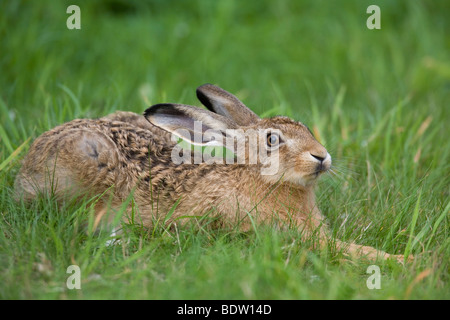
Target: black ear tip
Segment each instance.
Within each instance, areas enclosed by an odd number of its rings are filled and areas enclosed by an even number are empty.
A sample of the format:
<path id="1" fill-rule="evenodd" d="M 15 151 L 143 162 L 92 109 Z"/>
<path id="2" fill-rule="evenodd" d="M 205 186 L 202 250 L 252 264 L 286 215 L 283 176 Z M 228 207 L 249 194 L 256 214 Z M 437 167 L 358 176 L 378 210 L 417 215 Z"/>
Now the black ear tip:
<path id="1" fill-rule="evenodd" d="M 155 104 L 157 105 L 154 105 L 150 107 L 145 110 L 143 115 L 146 117 L 148 117 L 156 113 L 160 105 L 159 104 Z"/>
<path id="2" fill-rule="evenodd" d="M 147 117 L 151 115 L 153 111 L 152 112 L 152 107 L 150 107 L 146 109 L 143 114 L 145 118 L 146 117 Z"/>
<path id="3" fill-rule="evenodd" d="M 209 109 L 209 110 L 214 111 L 212 108 L 211 97 L 210 95 L 212 90 L 213 90 L 217 87 L 209 83 L 207 83 L 197 88 L 196 93 L 196 95 L 198 99 L 203 105 Z"/>
<path id="4" fill-rule="evenodd" d="M 157 104 L 152 106 L 148 108 L 144 111 L 144 117 L 148 117 L 152 116 L 156 114 L 160 114 L 162 113 L 170 115 L 171 114 L 178 114 L 181 112 L 175 108 L 173 104 L 163 103 L 160 104 Z"/>

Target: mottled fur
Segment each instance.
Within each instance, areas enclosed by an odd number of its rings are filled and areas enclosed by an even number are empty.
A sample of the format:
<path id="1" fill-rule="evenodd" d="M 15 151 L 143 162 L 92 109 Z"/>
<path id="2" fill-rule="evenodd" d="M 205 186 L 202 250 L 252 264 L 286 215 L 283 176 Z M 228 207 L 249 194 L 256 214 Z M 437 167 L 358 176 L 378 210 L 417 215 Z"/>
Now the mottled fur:
<path id="1" fill-rule="evenodd" d="M 324 220 L 315 201 L 314 185 L 318 176 L 330 168 L 331 159 L 325 148 L 316 141 L 307 127 L 286 117 L 279 116 L 268 119 L 261 119 L 232 95 L 216 86 L 204 85 L 197 90 L 198 97 L 210 111 L 182 105 L 157 105 L 147 110 L 144 116 L 128 112 L 120 112 L 95 120 L 74 120 L 57 127 L 41 135 L 32 145 L 24 161 L 15 183 L 17 194 L 28 200 L 34 199 L 39 192 L 52 192 L 59 198 L 103 195 L 96 205 L 97 214 L 99 218 L 110 208 L 118 208 L 132 194 L 139 213 L 137 220 L 150 227 L 152 222 L 166 215 L 178 200 L 179 202 L 169 222 L 182 216 L 207 214 L 217 217 L 222 224 L 239 224 L 242 230 L 251 228 L 250 214 L 256 223 L 274 223 L 295 225 L 302 229 L 305 237 L 316 235 L 321 245 L 327 244 L 328 235 Z M 241 164 L 175 164 L 171 159 L 171 152 L 175 145 L 170 133 L 181 121 L 174 121 L 174 114 L 184 121 L 198 118 L 219 129 L 232 126 L 249 133 L 251 129 L 279 129 L 282 133 L 283 143 L 279 145 L 280 169 L 276 174 L 269 176 L 261 175 L 261 162 L 255 165 Z M 338 247 L 352 254 L 365 255 L 371 258 L 390 255 L 372 248 L 333 240 Z M 402 261 L 404 256 L 393 256 Z"/>

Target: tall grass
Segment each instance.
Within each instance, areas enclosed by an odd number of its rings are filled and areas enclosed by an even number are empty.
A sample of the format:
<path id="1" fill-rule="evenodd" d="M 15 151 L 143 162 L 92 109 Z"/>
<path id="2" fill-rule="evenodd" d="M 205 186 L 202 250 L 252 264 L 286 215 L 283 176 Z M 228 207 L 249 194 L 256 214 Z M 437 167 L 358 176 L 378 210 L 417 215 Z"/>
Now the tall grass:
<path id="1" fill-rule="evenodd" d="M 366 9 L 374 1 L 106 1 L 77 1 L 81 9 L 82 30 L 67 30 L 66 25 L 68 1 L 4 1 L 0 3 L 0 297 L 6 299 L 148 298 L 155 299 L 450 299 L 449 281 L 449 175 L 450 143 L 448 137 L 450 79 L 448 3 L 441 1 L 376 1 L 381 9 L 381 30 L 366 29 Z M 98 117 L 117 110 L 142 112 L 152 103 L 169 102 L 199 105 L 194 94 L 195 87 L 207 82 L 215 83 L 234 93 L 258 114 L 265 116 L 284 114 L 307 124 L 333 156 L 334 169 L 318 185 L 317 198 L 333 234 L 339 238 L 377 247 L 391 253 L 415 255 L 415 262 L 403 265 L 388 261 L 376 261 L 382 270 L 380 290 L 369 290 L 366 285 L 368 261 L 347 259 L 333 249 L 311 251 L 309 243 L 302 243 L 297 230 L 282 231 L 259 227 L 247 234 L 236 229 L 218 230 L 194 218 L 184 228 L 169 228 L 161 222 L 150 231 L 135 225 L 116 225 L 122 232 L 116 245 L 105 245 L 111 238 L 108 229 L 92 232 L 94 221 L 91 199 L 58 207 L 50 195 L 27 205 L 13 199 L 13 183 L 22 159 L 30 144 L 39 134 L 59 124 L 79 117 Z M 82 273 L 82 290 L 69 290 L 66 285 L 68 265 L 79 265 Z"/>

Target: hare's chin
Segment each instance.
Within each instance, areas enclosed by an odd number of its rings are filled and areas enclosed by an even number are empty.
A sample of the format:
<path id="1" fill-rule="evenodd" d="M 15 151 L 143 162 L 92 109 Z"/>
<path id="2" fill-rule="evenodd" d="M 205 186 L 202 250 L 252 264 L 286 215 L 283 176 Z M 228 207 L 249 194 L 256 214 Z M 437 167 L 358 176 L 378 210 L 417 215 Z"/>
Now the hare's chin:
<path id="1" fill-rule="evenodd" d="M 317 179 L 323 172 L 303 173 L 290 171 L 286 171 L 284 174 L 283 180 L 292 184 L 306 187 L 311 185 L 315 183 Z"/>
<path id="2" fill-rule="evenodd" d="M 318 170 L 314 172 L 310 173 L 296 174 L 289 177 L 291 181 L 292 182 L 299 185 L 306 186 L 314 184 L 323 173 L 327 172 L 327 168 L 322 170 Z"/>

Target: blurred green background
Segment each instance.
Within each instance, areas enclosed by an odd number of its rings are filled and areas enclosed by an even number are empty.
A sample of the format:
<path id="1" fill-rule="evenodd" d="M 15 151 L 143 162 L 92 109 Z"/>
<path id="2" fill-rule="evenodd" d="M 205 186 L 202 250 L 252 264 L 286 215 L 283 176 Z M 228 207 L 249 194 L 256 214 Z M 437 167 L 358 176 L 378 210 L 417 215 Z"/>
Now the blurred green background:
<path id="1" fill-rule="evenodd" d="M 369 30 L 366 26 L 368 1 L 176 1 L 107 0 L 103 1 L 2 1 L 0 28 L 1 71 L 0 82 L 2 100 L 12 109 L 39 117 L 46 100 L 64 97 L 62 85 L 75 94 L 81 106 L 94 115 L 102 115 L 105 108 L 122 108 L 141 112 L 148 104 L 167 100 L 195 104 L 194 88 L 206 82 L 216 83 L 232 92 L 239 93 L 258 113 L 278 107 L 281 114 L 285 111 L 301 118 L 308 115 L 312 98 L 319 104 L 321 113 L 328 113 L 337 90 L 345 86 L 345 103 L 349 121 L 362 110 L 367 117 L 384 111 L 383 104 L 392 104 L 410 95 L 414 99 L 428 101 L 431 91 L 448 95 L 448 82 L 450 77 L 448 1 L 376 1 L 381 10 L 381 30 Z M 66 7 L 76 3 L 81 9 L 81 30 L 68 30 Z M 446 108 L 435 108 L 429 104 L 429 111 L 438 119 L 448 115 Z M 280 109 L 281 102 L 288 103 L 291 108 Z"/>
<path id="2" fill-rule="evenodd" d="M 450 141 L 449 137 L 450 65 L 450 1 L 280 0 L 215 1 L 205 0 L 173 1 L 162 0 L 34 1 L 0 1 L 0 195 L 1 205 L 0 260 L 3 298 L 81 297 L 60 287 L 65 275 L 57 272 L 75 260 L 95 275 L 102 274 L 103 281 L 87 281 L 84 297 L 219 298 L 448 298 L 449 223 L 448 214 Z M 333 257 L 289 249 L 292 241 L 275 234 L 228 243 L 197 235 L 192 243 L 192 233 L 182 233 L 175 246 L 164 242 L 164 232 L 147 244 L 154 251 L 145 251 L 140 257 L 145 261 L 158 261 L 153 265 L 130 258 L 142 248 L 142 237 L 121 252 L 107 249 L 99 256 L 91 242 L 80 241 L 76 232 L 71 233 L 52 222 L 64 219 L 51 203 L 41 209 L 38 221 L 34 211 L 18 206 L 11 198 L 13 180 L 29 143 L 41 133 L 61 123 L 80 117 L 99 117 L 116 110 L 142 112 L 152 104 L 166 102 L 200 105 L 195 96 L 195 89 L 205 83 L 214 83 L 235 94 L 261 116 L 286 115 L 307 124 L 332 155 L 337 176 L 325 177 L 319 186 L 318 199 L 335 235 L 396 253 L 411 252 L 423 258 L 405 270 L 388 265 L 386 291 L 367 291 L 364 286 L 364 268 L 340 266 Z M 368 30 L 366 8 L 374 3 L 381 8 L 381 30 Z M 81 30 L 69 30 L 66 26 L 68 5 L 77 4 L 81 10 Z M 36 265 L 51 266 L 49 274 L 35 269 Z M 91 266 L 89 258 L 94 255 L 99 259 Z M 52 244 L 59 238 L 63 240 L 58 248 Z M 232 270 L 235 283 L 231 284 L 228 275 Z M 131 276 L 127 268 L 139 271 Z M 311 280 L 321 279 L 312 287 Z M 70 227 L 69 220 L 60 223 Z"/>

